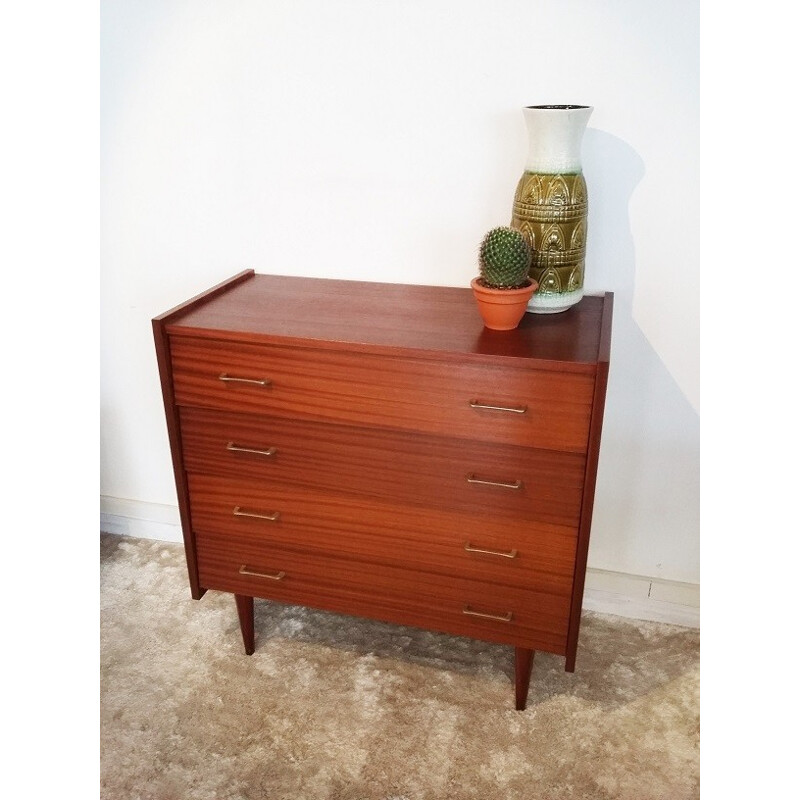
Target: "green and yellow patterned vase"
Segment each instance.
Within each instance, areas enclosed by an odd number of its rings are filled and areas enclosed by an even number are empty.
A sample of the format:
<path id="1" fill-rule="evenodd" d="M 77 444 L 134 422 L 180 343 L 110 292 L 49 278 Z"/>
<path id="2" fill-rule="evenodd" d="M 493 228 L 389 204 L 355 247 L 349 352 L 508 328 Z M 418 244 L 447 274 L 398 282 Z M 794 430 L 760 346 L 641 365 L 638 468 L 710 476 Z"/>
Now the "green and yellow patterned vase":
<path id="1" fill-rule="evenodd" d="M 580 301 L 583 296 L 587 227 L 588 197 L 581 164 L 581 147 L 583 135 L 593 108 L 589 106 L 567 105 L 529 106 L 523 110 L 529 137 L 529 150 L 524 172 L 518 184 L 514 199 L 511 226 L 521 231 L 532 248 L 533 256 L 530 275 L 539 285 L 526 310 L 536 313 L 558 313 L 566 310 Z"/>

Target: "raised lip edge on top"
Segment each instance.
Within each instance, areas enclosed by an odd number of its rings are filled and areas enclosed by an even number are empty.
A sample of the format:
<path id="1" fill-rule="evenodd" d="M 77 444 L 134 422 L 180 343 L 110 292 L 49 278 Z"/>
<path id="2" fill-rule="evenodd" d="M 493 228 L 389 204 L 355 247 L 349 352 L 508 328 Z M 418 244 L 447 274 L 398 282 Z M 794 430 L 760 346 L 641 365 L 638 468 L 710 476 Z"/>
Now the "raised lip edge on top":
<path id="1" fill-rule="evenodd" d="M 569 104 L 565 105 L 534 105 L 526 106 L 527 109 L 544 110 L 571 110 L 588 109 L 592 107 L 588 105 L 580 105 Z"/>

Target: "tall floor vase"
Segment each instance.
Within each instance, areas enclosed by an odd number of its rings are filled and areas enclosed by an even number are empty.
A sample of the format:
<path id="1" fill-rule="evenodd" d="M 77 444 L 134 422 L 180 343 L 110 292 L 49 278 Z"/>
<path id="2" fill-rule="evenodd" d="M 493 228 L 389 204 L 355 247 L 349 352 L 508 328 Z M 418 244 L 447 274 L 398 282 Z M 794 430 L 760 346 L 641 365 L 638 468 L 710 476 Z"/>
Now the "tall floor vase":
<path id="1" fill-rule="evenodd" d="M 531 277 L 540 285 L 528 305 L 528 310 L 537 313 L 555 313 L 565 311 L 583 298 L 587 227 L 588 195 L 582 171 L 581 150 L 583 135 L 593 108 L 589 106 L 567 105 L 543 105 L 523 108 L 529 139 L 527 160 L 514 197 L 511 226 L 521 231 L 531 246 L 533 253 Z"/>

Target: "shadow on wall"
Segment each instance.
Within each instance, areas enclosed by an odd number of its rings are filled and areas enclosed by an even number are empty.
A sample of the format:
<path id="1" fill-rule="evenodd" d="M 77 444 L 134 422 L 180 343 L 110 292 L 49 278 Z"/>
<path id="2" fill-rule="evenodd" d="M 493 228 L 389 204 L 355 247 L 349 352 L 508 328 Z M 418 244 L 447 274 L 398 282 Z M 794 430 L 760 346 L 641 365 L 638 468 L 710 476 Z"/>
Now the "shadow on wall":
<path id="1" fill-rule="evenodd" d="M 635 189 L 645 175 L 645 163 L 628 143 L 604 131 L 588 128 L 583 142 L 583 165 L 589 193 L 586 292 L 615 291 L 615 301 L 611 361 L 589 563 L 593 567 L 687 582 L 699 582 L 699 417 L 632 316 L 637 264 L 633 235 L 630 228 L 629 205 Z"/>

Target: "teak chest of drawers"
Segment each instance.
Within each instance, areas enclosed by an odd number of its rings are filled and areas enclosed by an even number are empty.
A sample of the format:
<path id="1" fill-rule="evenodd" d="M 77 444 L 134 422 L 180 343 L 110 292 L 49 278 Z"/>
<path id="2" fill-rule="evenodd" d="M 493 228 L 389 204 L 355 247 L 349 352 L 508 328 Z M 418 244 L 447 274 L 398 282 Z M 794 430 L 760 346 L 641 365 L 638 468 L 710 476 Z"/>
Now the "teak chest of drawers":
<path id="1" fill-rule="evenodd" d="M 516 657 L 516 708 L 525 708 L 534 650 L 564 655 L 569 672 L 575 665 L 610 349 L 613 294 L 587 297 L 569 311 L 554 315 L 526 315 L 517 331 L 495 332 L 484 328 L 469 289 L 397 285 L 259 275 L 249 269 L 153 320 L 158 359 L 192 595 L 197 600 L 209 589 L 234 593 L 247 654 L 254 651 L 253 598 L 258 597 L 429 629 L 514 646 Z"/>

